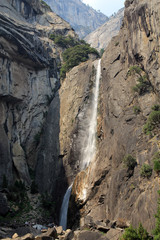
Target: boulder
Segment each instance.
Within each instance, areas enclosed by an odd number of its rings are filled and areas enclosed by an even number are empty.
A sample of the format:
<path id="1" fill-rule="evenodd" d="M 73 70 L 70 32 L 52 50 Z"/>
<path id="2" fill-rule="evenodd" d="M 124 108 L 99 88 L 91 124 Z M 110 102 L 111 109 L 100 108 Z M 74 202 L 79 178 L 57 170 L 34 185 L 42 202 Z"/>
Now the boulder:
<path id="1" fill-rule="evenodd" d="M 123 231 L 124 230 L 111 228 L 107 233 L 106 236 L 108 239 L 117 240 L 119 240 L 122 235 Z"/>
<path id="2" fill-rule="evenodd" d="M 49 228 L 46 233 L 42 233 L 46 236 L 57 238 L 57 231 L 55 227 L 53 228 Z"/>
<path id="3" fill-rule="evenodd" d="M 86 240 L 84 239 L 91 240 L 98 240 L 96 239 L 101 240 L 107 240 L 109 239 L 105 236 L 104 236 L 100 233 L 96 231 L 92 232 L 93 231 L 89 231 L 83 230 L 85 231 L 76 231 L 74 234 L 74 240 Z"/>
<path id="4" fill-rule="evenodd" d="M 58 235 L 62 235 L 63 234 L 63 230 L 62 226 L 59 226 L 55 228 L 57 232 Z"/>
<path id="5" fill-rule="evenodd" d="M 33 240 L 34 239 L 34 235 L 30 233 L 29 233 L 25 235 L 20 239 L 25 240 Z"/>
<path id="6" fill-rule="evenodd" d="M 12 237 L 12 239 L 14 239 L 18 238 L 18 234 L 16 232 Z"/>

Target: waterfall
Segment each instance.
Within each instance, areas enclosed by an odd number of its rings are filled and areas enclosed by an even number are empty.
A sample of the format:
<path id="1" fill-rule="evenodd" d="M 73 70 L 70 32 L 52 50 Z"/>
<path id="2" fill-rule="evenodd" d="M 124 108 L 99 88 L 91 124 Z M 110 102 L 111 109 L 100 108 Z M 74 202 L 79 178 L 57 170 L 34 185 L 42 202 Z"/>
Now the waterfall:
<path id="1" fill-rule="evenodd" d="M 99 89 L 99 85 L 101 74 L 101 58 L 98 62 L 96 78 L 95 84 L 93 88 L 93 97 L 91 107 L 91 117 L 89 123 L 89 127 L 86 134 L 87 138 L 86 144 L 84 149 L 82 149 L 81 169 L 82 170 L 86 168 L 92 160 L 95 154 L 96 150 L 96 141 L 97 123 L 97 111 L 98 103 Z"/>
<path id="2" fill-rule="evenodd" d="M 60 223 L 59 225 L 63 227 L 63 230 L 66 230 L 67 226 L 67 217 L 68 209 L 70 194 L 71 196 L 72 185 L 70 185 L 66 192 L 64 196 L 63 201 L 61 208 L 60 215 Z"/>
<path id="3" fill-rule="evenodd" d="M 85 143 L 86 143 L 84 148 L 80 150 L 83 152 L 82 153 L 81 164 L 81 169 L 79 170 L 82 170 L 86 168 L 92 160 L 95 155 L 96 149 L 96 141 L 97 121 L 97 113 L 98 101 L 99 89 L 99 85 L 101 74 L 101 60 L 98 60 L 98 64 L 97 68 L 96 79 L 93 89 L 93 97 L 91 105 L 91 116 L 89 120 L 89 126 L 87 130 L 86 128 L 86 134 L 87 138 Z M 61 207 L 60 216 L 60 226 L 64 227 L 63 228 L 63 230 L 66 230 L 67 224 L 67 217 L 69 201 L 70 196 L 72 188 L 72 184 L 67 190 L 63 199 L 63 202 Z"/>

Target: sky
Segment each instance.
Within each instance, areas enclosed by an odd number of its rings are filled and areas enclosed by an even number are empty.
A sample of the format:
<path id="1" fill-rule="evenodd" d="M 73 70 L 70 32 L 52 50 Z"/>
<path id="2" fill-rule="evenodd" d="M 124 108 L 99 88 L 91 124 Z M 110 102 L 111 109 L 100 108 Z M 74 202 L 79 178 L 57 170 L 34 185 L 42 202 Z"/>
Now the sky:
<path id="1" fill-rule="evenodd" d="M 115 12 L 117 12 L 120 8 L 124 7 L 124 1 L 126 0 L 81 0 L 85 3 L 89 5 L 94 8 L 94 9 L 99 10 L 107 16 L 109 17 L 110 16 Z"/>

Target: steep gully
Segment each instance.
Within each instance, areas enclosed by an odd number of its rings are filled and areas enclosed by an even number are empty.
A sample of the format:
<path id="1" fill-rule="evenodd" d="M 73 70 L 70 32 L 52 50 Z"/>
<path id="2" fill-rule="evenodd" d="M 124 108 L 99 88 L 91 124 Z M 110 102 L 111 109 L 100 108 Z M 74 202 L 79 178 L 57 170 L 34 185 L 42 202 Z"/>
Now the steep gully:
<path id="1" fill-rule="evenodd" d="M 93 93 L 91 107 L 91 116 L 90 120 L 89 127 L 90 128 L 86 129 L 86 134 L 84 137 L 84 144 L 80 151 L 81 151 L 81 158 L 80 169 L 81 171 L 88 167 L 90 163 L 94 158 L 96 151 L 96 143 L 97 115 L 98 100 L 99 90 L 99 86 L 101 74 L 101 60 L 102 59 L 98 60 L 97 71 L 96 76 L 95 83 L 93 87 Z M 71 184 L 68 188 L 64 196 L 61 208 L 60 215 L 60 227 L 61 225 L 65 231 L 67 227 L 67 217 L 69 201 L 70 195 L 71 195 L 72 187 L 73 184 Z M 86 194 L 86 189 L 87 188 L 83 189 L 83 198 L 85 198 Z"/>

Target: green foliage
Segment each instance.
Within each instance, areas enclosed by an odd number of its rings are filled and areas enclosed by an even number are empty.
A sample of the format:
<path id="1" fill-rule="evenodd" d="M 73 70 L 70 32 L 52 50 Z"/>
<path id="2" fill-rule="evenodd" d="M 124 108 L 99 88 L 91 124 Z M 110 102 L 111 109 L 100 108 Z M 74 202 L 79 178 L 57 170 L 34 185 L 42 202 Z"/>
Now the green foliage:
<path id="1" fill-rule="evenodd" d="M 119 42 L 117 42 L 116 41 L 115 46 L 118 46 L 119 44 Z"/>
<path id="2" fill-rule="evenodd" d="M 8 181 L 5 175 L 3 175 L 3 177 L 2 188 L 7 188 L 8 186 Z"/>
<path id="3" fill-rule="evenodd" d="M 130 227 L 126 228 L 122 237 L 121 240 L 139 240 L 138 234 L 136 229 L 133 228 L 131 224 Z"/>
<path id="4" fill-rule="evenodd" d="M 148 82 L 147 77 L 145 74 L 144 76 L 140 76 L 137 81 L 139 82 L 133 87 L 133 90 L 139 94 L 139 95 L 143 95 L 145 93 L 150 91 L 151 89 L 151 85 L 149 81 Z"/>
<path id="5" fill-rule="evenodd" d="M 142 70 L 139 66 L 135 65 L 133 67 L 132 65 L 129 69 L 128 74 L 130 76 L 134 74 L 136 74 L 140 75 L 142 71 Z"/>
<path id="6" fill-rule="evenodd" d="M 89 54 L 91 54 L 91 53 L 96 55 L 99 56 L 99 54 L 96 49 L 92 48 L 89 44 L 82 44 L 69 48 L 64 51 L 63 56 L 64 63 L 61 68 L 60 73 L 60 75 L 62 79 L 65 78 L 67 72 L 75 66 L 79 65 L 82 62 L 84 62 L 88 60 L 89 58 Z"/>
<path id="7" fill-rule="evenodd" d="M 130 155 L 126 155 L 123 159 L 124 160 L 122 160 L 124 164 L 129 170 L 133 170 L 134 168 L 137 164 L 136 160 L 133 156 L 129 154 Z"/>
<path id="8" fill-rule="evenodd" d="M 151 240 L 152 238 L 153 237 L 149 236 L 149 234 L 143 227 L 141 223 L 140 222 L 138 229 L 134 229 L 131 224 L 130 227 L 126 228 L 122 237 L 121 240 Z"/>
<path id="9" fill-rule="evenodd" d="M 141 111 L 140 107 L 138 106 L 134 106 L 133 108 L 134 114 L 138 115 Z"/>
<path id="10" fill-rule="evenodd" d="M 66 37 L 61 35 L 52 34 L 48 37 L 56 43 L 54 44 L 56 44 L 61 47 L 63 48 L 67 48 L 75 46 L 81 43 L 82 39 L 81 41 L 76 40 L 72 37 L 70 36 Z"/>
<path id="11" fill-rule="evenodd" d="M 100 51 L 100 57 L 102 57 L 105 50 L 104 49 L 103 47 Z"/>
<path id="12" fill-rule="evenodd" d="M 152 167 L 147 164 L 143 164 L 141 168 L 140 175 L 143 177 L 147 177 L 147 178 L 151 177 L 152 173 Z"/>
<path id="13" fill-rule="evenodd" d="M 139 76 L 139 77 L 137 81 L 138 82 L 132 89 L 140 95 L 142 95 L 146 93 L 146 92 L 150 92 L 152 89 L 152 87 L 150 81 L 148 80 L 146 75 L 142 75 L 142 70 L 139 66 L 135 65 L 130 67 L 127 75 L 130 76 L 136 74 Z"/>
<path id="14" fill-rule="evenodd" d="M 154 171 L 158 173 L 160 173 L 160 152 L 156 152 L 154 155 L 153 159 L 154 165 Z"/>
<path id="15" fill-rule="evenodd" d="M 155 104 L 152 108 L 153 111 L 160 111 L 160 105 L 159 104 Z"/>
<path id="16" fill-rule="evenodd" d="M 155 110 L 151 112 L 147 120 L 146 124 L 145 124 L 143 129 L 144 133 L 148 135 L 148 134 L 152 134 L 151 133 L 155 128 L 159 126 L 160 122 L 160 110 L 156 111 L 158 110 L 155 111 Z"/>
<path id="17" fill-rule="evenodd" d="M 141 240 L 151 240 L 152 238 L 153 237 L 149 236 L 149 234 L 146 230 L 146 228 L 145 230 L 140 222 L 137 232 L 138 234 L 138 238 Z"/>
<path id="18" fill-rule="evenodd" d="M 159 240 L 160 238 L 160 197 L 158 200 L 158 205 L 157 214 L 155 215 L 156 221 L 156 225 L 154 231 L 153 229 L 154 240 Z M 159 197 L 160 195 L 160 191 L 158 191 Z"/>

